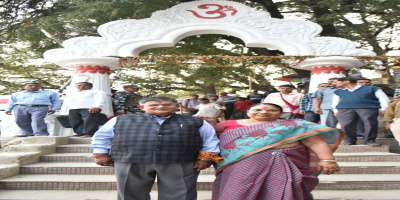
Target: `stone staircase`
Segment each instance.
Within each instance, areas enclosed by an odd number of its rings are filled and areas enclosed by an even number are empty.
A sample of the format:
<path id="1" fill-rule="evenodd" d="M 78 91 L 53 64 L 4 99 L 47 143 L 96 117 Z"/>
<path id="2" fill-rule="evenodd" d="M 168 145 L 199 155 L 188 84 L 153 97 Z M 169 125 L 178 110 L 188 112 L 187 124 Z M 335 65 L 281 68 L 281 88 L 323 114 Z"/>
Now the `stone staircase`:
<path id="1" fill-rule="evenodd" d="M 79 138 L 53 137 L 60 142 L 53 144 L 47 144 L 47 149 L 37 144 L 17 144 L 8 146 L 8 151 L 12 149 L 19 152 L 0 152 L 0 158 L 4 163 L 5 154 L 26 154 L 31 156 L 20 156 L 18 164 L 10 161 L 9 165 L 21 165 L 11 171 L 15 174 L 15 170 L 20 173 L 0 180 L 0 199 L 53 199 L 98 199 L 107 200 L 116 199 L 116 185 L 112 167 L 102 167 L 94 164 L 89 147 L 90 138 Z M 389 146 L 375 147 L 375 148 L 363 145 L 355 146 L 340 146 L 335 155 L 341 167 L 340 173 L 332 175 L 319 175 L 320 183 L 313 193 L 316 199 L 400 199 L 400 154 L 389 153 Z M 214 172 L 212 168 L 202 171 L 198 182 L 199 200 L 206 200 L 211 199 L 211 190 L 214 177 Z M 155 186 L 152 195 L 152 199 L 156 199 L 157 193 Z M 34 151 L 26 146 L 40 146 Z M 32 152 L 22 152 L 28 149 Z M 45 153 L 40 153 L 41 148 Z M 4 168 L 6 164 L 0 164 Z"/>

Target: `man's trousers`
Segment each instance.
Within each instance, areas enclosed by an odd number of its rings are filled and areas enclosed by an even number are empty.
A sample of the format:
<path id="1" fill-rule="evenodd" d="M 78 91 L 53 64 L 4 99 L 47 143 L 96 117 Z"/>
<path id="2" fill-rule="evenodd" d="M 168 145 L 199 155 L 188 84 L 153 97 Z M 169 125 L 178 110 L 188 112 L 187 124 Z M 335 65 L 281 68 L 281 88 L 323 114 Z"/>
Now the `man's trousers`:
<path id="1" fill-rule="evenodd" d="M 49 106 L 46 105 L 33 107 L 23 106 L 18 105 L 14 107 L 13 112 L 15 119 L 16 123 L 22 131 L 22 135 L 32 136 L 35 135 L 45 135 L 45 136 L 49 135 L 47 128 L 47 124 L 45 122 L 44 118 L 46 117 L 49 110 Z"/>
<path id="2" fill-rule="evenodd" d="M 377 120 L 379 113 L 379 109 L 338 109 L 338 114 L 337 116 L 339 120 L 342 129 L 345 133 L 344 140 L 345 142 L 356 143 L 357 141 L 357 129 L 358 115 L 362 121 L 364 125 L 364 143 L 374 143 L 378 133 L 378 120 Z"/>
<path id="3" fill-rule="evenodd" d="M 98 130 L 99 126 L 99 120 L 100 112 L 94 113 L 89 113 L 88 109 L 70 109 L 69 112 L 69 121 L 75 133 L 79 135 L 94 135 L 94 133 Z"/>
<path id="4" fill-rule="evenodd" d="M 114 168 L 117 181 L 118 200 L 150 200 L 150 194 L 156 178 L 157 177 L 158 200 L 197 200 L 197 180 L 199 173 L 194 167 L 194 163 L 174 163 L 170 164 L 164 163 L 152 163 L 148 164 L 140 163 L 126 163 L 114 162 Z"/>

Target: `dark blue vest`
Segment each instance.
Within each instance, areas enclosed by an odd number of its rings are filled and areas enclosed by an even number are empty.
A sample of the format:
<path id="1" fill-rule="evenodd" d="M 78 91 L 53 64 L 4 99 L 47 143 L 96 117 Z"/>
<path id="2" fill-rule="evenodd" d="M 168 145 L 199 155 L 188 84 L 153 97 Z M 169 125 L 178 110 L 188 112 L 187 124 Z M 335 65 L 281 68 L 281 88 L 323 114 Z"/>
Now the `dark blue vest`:
<path id="1" fill-rule="evenodd" d="M 111 148 L 111 155 L 113 160 L 117 162 L 140 163 L 183 163 L 194 162 L 203 146 L 203 141 L 198 131 L 203 124 L 203 119 L 192 117 L 174 114 L 160 125 L 157 122 L 152 116 L 146 113 L 118 116 L 116 124 L 114 127 L 114 137 Z"/>
<path id="2" fill-rule="evenodd" d="M 339 89 L 334 92 L 336 94 L 340 97 L 340 101 L 336 107 L 336 109 L 364 109 L 369 108 L 378 109 L 380 108 L 380 104 L 379 100 L 375 95 L 375 93 L 379 88 L 375 86 L 361 86 L 360 88 L 352 92 L 351 92 L 347 90 Z"/>

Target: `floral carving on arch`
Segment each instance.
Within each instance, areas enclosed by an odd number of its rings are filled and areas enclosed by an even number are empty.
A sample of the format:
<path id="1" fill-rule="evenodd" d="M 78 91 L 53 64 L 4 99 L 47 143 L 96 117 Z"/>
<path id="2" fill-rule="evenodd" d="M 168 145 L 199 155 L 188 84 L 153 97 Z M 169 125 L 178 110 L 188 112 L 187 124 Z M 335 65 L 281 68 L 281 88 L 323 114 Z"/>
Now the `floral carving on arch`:
<path id="1" fill-rule="evenodd" d="M 221 0 L 200 0 L 180 4 L 165 10 L 154 12 L 150 18 L 144 19 L 130 19 L 113 21 L 102 25 L 98 28 L 99 37 L 78 37 L 67 40 L 62 44 L 63 48 L 46 51 L 44 55 L 45 59 L 56 64 L 67 67 L 76 67 L 83 64 L 82 60 L 92 65 L 104 65 L 104 61 L 112 69 L 119 68 L 118 59 L 109 56 L 125 57 L 138 56 L 141 51 L 151 48 L 174 46 L 177 41 L 189 36 L 203 34 L 218 34 L 231 35 L 242 39 L 247 47 L 256 47 L 277 49 L 288 55 L 298 56 L 305 55 L 315 55 L 319 56 L 330 55 L 375 55 L 372 51 L 357 49 L 352 41 L 341 38 L 316 36 L 323 30 L 320 25 L 309 21 L 290 19 L 273 19 L 268 12 L 255 9 L 237 2 Z"/>

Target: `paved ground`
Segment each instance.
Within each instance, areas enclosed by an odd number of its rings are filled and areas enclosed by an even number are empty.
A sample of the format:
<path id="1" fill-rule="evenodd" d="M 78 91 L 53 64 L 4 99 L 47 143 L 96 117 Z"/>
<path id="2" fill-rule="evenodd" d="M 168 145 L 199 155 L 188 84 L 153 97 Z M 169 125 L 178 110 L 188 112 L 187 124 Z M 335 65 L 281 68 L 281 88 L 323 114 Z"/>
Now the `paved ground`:
<path id="1" fill-rule="evenodd" d="M 0 200 L 68 200 L 116 200 L 116 191 L 53 191 L 55 190 L 49 191 L 41 190 L 43 191 L 33 190 L 27 190 L 23 191 L 0 191 Z M 316 200 L 374 200 L 400 200 L 400 191 L 386 191 L 380 190 L 368 191 L 362 190 L 364 191 L 335 191 L 317 190 L 313 192 Z M 211 200 L 211 191 L 199 191 L 198 200 Z M 155 191 L 151 192 L 152 200 L 157 200 L 157 192 Z"/>

